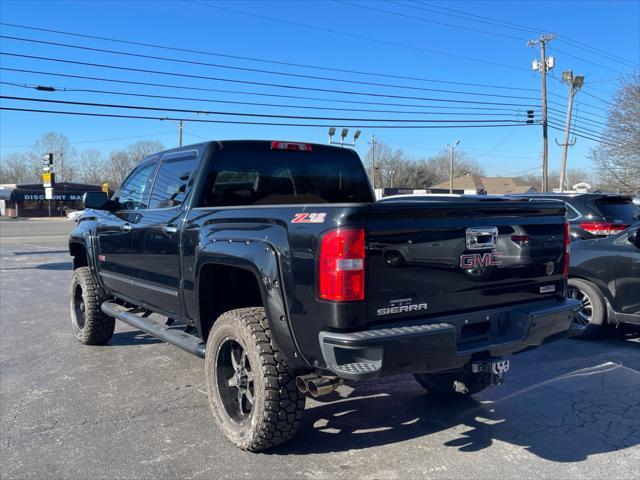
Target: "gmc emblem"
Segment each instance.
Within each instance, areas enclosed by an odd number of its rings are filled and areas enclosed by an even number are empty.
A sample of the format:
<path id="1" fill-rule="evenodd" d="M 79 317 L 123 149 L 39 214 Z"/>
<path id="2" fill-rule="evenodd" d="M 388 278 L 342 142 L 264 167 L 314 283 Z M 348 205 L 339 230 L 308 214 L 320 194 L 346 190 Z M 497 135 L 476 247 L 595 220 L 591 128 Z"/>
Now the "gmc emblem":
<path id="1" fill-rule="evenodd" d="M 465 254 L 460 256 L 460 267 L 464 269 L 468 269 L 480 267 L 495 266 L 503 265 L 501 258 L 503 254 L 502 252 L 492 252 L 490 253 L 483 253 Z"/>

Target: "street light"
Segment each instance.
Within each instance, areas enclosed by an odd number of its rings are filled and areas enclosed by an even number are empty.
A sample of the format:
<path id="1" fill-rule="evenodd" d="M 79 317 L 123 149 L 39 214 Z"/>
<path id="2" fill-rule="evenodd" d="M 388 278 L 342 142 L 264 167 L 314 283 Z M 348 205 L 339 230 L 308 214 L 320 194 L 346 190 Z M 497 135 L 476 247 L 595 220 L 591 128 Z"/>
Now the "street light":
<path id="1" fill-rule="evenodd" d="M 348 128 L 343 128 L 341 132 L 341 145 L 344 145 L 344 141 L 346 137 L 348 134 Z"/>
<path id="2" fill-rule="evenodd" d="M 336 127 L 330 127 L 328 132 L 329 136 L 329 144 L 335 145 L 339 145 L 343 147 L 345 146 L 350 146 L 355 147 L 356 140 L 358 139 L 362 132 L 358 130 L 354 133 L 352 143 L 345 143 L 345 140 L 349 132 L 349 128 L 342 128 L 340 134 L 341 139 L 340 142 L 334 142 L 332 138 L 336 131 Z"/>

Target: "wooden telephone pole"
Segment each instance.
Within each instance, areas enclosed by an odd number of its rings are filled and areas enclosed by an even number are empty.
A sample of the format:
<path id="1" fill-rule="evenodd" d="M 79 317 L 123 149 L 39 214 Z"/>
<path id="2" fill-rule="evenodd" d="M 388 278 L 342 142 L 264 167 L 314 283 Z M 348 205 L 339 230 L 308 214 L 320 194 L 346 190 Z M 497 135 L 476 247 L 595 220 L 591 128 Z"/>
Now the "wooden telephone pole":
<path id="1" fill-rule="evenodd" d="M 542 89 L 542 119 L 543 141 L 542 182 L 541 188 L 543 192 L 548 192 L 548 132 L 547 109 L 546 75 L 548 70 L 552 69 L 554 65 L 554 60 L 552 56 L 547 60 L 546 53 L 546 44 L 550 41 L 556 39 L 558 35 L 553 34 L 543 35 L 537 40 L 529 40 L 528 46 L 533 47 L 539 44 L 541 49 L 541 56 L 540 60 L 534 60 L 532 69 L 541 71 Z"/>

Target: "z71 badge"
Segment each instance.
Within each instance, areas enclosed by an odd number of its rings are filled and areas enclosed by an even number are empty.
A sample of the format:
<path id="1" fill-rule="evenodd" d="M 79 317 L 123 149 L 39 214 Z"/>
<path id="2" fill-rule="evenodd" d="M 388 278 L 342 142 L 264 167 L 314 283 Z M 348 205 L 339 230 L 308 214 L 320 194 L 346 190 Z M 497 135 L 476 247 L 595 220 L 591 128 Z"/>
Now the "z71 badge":
<path id="1" fill-rule="evenodd" d="M 291 221 L 291 223 L 324 223 L 326 218 L 326 213 L 321 212 L 319 213 L 298 213 L 294 214 L 294 218 Z"/>

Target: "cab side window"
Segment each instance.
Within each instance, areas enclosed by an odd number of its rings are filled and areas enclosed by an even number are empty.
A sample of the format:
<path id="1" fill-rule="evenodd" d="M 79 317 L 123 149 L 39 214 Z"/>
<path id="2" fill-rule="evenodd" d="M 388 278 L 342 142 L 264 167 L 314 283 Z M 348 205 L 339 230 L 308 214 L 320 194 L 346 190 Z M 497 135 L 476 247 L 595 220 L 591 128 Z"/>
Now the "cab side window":
<path id="1" fill-rule="evenodd" d="M 180 152 L 163 157 L 153 188 L 150 201 L 149 208 L 154 209 L 169 208 L 179 206 L 185 201 L 190 183 L 190 179 L 197 166 L 197 152 L 192 151 L 188 152 Z"/>
<path id="2" fill-rule="evenodd" d="M 120 204 L 120 208 L 124 210 L 139 210 L 147 208 L 147 205 L 152 178 L 156 165 L 155 159 L 151 159 L 145 161 L 136 168 L 127 178 L 123 183 L 115 200 Z"/>

